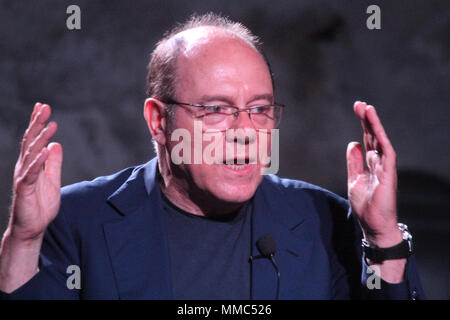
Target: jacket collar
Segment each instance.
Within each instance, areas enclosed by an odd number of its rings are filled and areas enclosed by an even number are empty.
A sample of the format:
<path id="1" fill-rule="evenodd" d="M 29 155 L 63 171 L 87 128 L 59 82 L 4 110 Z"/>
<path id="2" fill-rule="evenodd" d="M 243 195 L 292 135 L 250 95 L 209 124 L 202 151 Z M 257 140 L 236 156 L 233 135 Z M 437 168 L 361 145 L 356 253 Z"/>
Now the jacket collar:
<path id="1" fill-rule="evenodd" d="M 157 195 L 159 196 L 159 185 L 157 181 L 157 169 L 158 165 L 157 158 L 154 158 L 142 166 L 136 167 L 126 181 L 108 197 L 107 202 L 115 208 L 116 208 L 118 213 L 122 215 L 127 215 L 134 212 L 150 197 Z"/>

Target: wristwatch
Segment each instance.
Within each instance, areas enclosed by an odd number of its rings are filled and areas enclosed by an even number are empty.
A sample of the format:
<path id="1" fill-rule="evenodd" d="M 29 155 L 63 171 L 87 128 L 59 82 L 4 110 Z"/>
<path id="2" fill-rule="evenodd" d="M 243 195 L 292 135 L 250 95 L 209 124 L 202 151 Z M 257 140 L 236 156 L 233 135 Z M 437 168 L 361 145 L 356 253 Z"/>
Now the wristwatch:
<path id="1" fill-rule="evenodd" d="M 408 230 L 407 225 L 398 222 L 398 226 L 402 233 L 402 242 L 394 246 L 386 248 L 380 248 L 370 244 L 366 239 L 362 238 L 362 247 L 366 257 L 368 259 L 375 263 L 379 263 L 386 260 L 395 259 L 407 258 L 412 252 L 412 236 Z"/>

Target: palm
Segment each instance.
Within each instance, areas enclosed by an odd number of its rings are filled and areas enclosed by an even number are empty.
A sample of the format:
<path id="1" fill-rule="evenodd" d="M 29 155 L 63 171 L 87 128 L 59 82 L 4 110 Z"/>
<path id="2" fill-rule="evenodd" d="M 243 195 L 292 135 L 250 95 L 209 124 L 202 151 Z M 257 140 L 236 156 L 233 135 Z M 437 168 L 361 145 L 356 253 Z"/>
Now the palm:
<path id="1" fill-rule="evenodd" d="M 56 216 L 59 208 L 60 200 L 62 149 L 60 145 L 56 143 L 52 143 L 46 147 L 49 139 L 53 136 L 56 131 L 56 124 L 51 122 L 44 128 L 46 122 L 50 116 L 51 112 L 49 107 L 37 104 L 30 121 L 30 125 L 25 135 L 23 140 L 21 153 L 16 164 L 14 175 L 13 196 L 12 214 L 11 223 L 15 235 L 24 239 L 32 239 L 40 235 L 42 235 L 48 225 Z"/>
<path id="2" fill-rule="evenodd" d="M 59 208 L 60 194 L 59 186 L 61 182 L 55 181 L 55 177 L 48 176 L 43 170 L 39 175 L 35 185 L 18 187 L 15 203 L 16 204 L 14 209 L 17 213 L 15 216 L 15 228 L 30 237 L 40 233 L 54 218 Z"/>

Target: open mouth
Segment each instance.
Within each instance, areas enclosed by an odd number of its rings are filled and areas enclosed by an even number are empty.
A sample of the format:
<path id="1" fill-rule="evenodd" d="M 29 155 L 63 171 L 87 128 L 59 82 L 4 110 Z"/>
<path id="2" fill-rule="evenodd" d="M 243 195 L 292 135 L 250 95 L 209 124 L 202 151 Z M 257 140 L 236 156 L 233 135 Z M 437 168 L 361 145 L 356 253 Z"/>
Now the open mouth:
<path id="1" fill-rule="evenodd" d="M 243 170 L 247 168 L 248 166 L 248 164 L 226 164 L 227 167 L 234 170 Z"/>
<path id="2" fill-rule="evenodd" d="M 232 165 L 247 165 L 251 163 L 253 163 L 249 157 L 245 157 L 247 158 L 236 158 L 224 160 L 223 164 Z"/>
<path id="3" fill-rule="evenodd" d="M 243 170 L 249 167 L 250 164 L 252 164 L 256 163 L 249 158 L 247 157 L 245 158 L 237 158 L 225 160 L 223 163 L 226 167 L 230 169 L 240 171 L 238 170 Z"/>

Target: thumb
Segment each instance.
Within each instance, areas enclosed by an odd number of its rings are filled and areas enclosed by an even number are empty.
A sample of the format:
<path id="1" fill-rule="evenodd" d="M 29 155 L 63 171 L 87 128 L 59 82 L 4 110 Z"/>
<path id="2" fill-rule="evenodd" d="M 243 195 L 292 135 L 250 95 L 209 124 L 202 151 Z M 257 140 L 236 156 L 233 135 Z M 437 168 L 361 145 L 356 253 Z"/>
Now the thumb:
<path id="1" fill-rule="evenodd" d="M 61 172 L 62 168 L 63 152 L 61 144 L 53 142 L 48 145 L 47 149 L 49 150 L 49 154 L 47 160 L 45 164 L 45 174 L 48 176 L 55 186 L 59 188 L 61 185 Z"/>
<path id="2" fill-rule="evenodd" d="M 360 143 L 356 142 L 350 142 L 347 147 L 346 157 L 347 159 L 348 182 L 354 181 L 358 175 L 363 173 L 364 171 L 363 153 L 362 148 Z"/>

